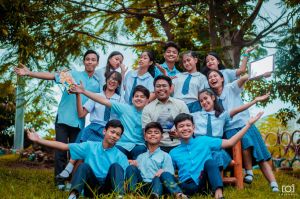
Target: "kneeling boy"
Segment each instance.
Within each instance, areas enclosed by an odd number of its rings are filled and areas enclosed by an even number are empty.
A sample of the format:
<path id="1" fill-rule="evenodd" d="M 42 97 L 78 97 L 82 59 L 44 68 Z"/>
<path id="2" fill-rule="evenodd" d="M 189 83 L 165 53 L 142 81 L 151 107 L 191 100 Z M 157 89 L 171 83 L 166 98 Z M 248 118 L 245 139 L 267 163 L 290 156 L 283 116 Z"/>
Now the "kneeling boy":
<path id="1" fill-rule="evenodd" d="M 163 188 L 165 188 L 166 192 L 171 194 L 178 198 L 186 198 L 177 184 L 175 180 L 174 174 L 174 170 L 171 158 L 169 154 L 161 150 L 159 146 L 162 136 L 163 130 L 161 125 L 157 122 L 149 122 L 145 127 L 145 131 L 144 136 L 148 148 L 147 152 L 143 153 L 138 156 L 136 160 L 130 160 L 130 165 L 126 170 L 126 179 L 128 182 L 128 190 L 132 192 L 132 191 L 136 191 L 137 183 L 143 183 L 142 189 L 141 191 L 145 193 L 151 193 L 150 198 L 159 198 L 163 193 Z"/>
<path id="2" fill-rule="evenodd" d="M 247 123 L 247 125 L 236 134 L 228 140 L 203 136 L 193 137 L 195 128 L 193 118 L 190 114 L 181 113 L 175 118 L 174 123 L 182 143 L 170 151 L 170 155 L 173 161 L 173 165 L 178 169 L 178 173 L 180 184 L 179 184 L 185 194 L 192 195 L 198 193 L 206 187 L 206 181 L 207 177 L 212 189 L 215 194 L 215 198 L 223 198 L 223 190 L 222 192 L 223 184 L 222 179 L 217 164 L 212 159 L 212 150 L 219 150 L 222 148 L 229 148 L 235 145 L 247 131 L 253 123 L 254 123 L 261 117 L 262 113 L 260 113 L 254 117 L 251 117 Z"/>
<path id="3" fill-rule="evenodd" d="M 123 126 L 119 120 L 112 120 L 107 123 L 103 132 L 104 138 L 102 142 L 90 142 L 66 144 L 61 142 L 41 139 L 35 132 L 27 131 L 28 137 L 30 140 L 49 147 L 65 151 L 70 150 L 71 158 L 75 160 L 80 159 L 84 160 L 84 163 L 80 164 L 73 177 L 71 182 L 72 186 L 69 198 L 74 199 L 78 198 L 83 189 L 86 196 L 91 197 L 93 196 L 92 190 L 95 193 L 107 193 L 114 190 L 120 196 L 124 195 L 124 172 L 128 165 L 128 161 L 125 155 L 115 147 L 116 142 L 119 140 L 124 130 Z"/>

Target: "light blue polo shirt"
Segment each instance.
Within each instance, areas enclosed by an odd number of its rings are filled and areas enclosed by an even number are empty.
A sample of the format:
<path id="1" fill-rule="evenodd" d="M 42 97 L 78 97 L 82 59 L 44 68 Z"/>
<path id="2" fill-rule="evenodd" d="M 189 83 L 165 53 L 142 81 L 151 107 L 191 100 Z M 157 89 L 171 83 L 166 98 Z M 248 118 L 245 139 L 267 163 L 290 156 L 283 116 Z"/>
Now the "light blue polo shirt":
<path id="1" fill-rule="evenodd" d="M 198 101 L 198 92 L 205 88 L 209 88 L 208 82 L 207 79 L 202 73 L 198 72 L 191 73 L 185 72 L 179 74 L 178 73 L 177 78 L 176 78 L 172 80 L 174 85 L 174 96 L 172 97 L 183 100 L 186 104 L 188 104 L 192 102 Z M 182 94 L 182 90 L 184 85 L 184 83 L 189 74 L 193 76 L 192 77 L 190 81 L 188 92 L 186 95 Z"/>
<path id="2" fill-rule="evenodd" d="M 182 141 L 180 145 L 170 151 L 170 155 L 172 159 L 174 167 L 178 169 L 178 173 L 179 181 L 183 182 L 189 179 L 193 179 L 193 180 L 198 186 L 199 182 L 199 178 L 204 168 L 204 165 L 207 160 L 212 159 L 212 150 L 217 151 L 221 149 L 222 143 L 222 139 L 205 136 L 199 136 L 195 138 L 190 137 L 188 144 L 187 144 Z"/>
<path id="3" fill-rule="evenodd" d="M 128 160 L 126 156 L 114 146 L 115 147 L 104 149 L 102 143 L 103 142 L 98 142 L 86 141 L 88 142 L 78 143 L 73 143 L 68 145 L 70 150 L 71 158 L 75 160 L 82 160 L 90 166 L 95 175 L 98 179 L 105 179 L 107 175 L 110 166 L 115 163 L 118 163 L 124 170 L 125 171 L 129 164 L 128 165 Z"/>
<path id="4" fill-rule="evenodd" d="M 139 155 L 136 160 L 138 164 L 138 168 L 140 171 L 144 182 L 152 182 L 152 180 L 159 169 L 163 169 L 166 172 L 168 172 L 174 175 L 174 168 L 172 162 L 171 156 L 167 153 L 163 151 L 158 147 L 153 153 L 150 153 L 148 149 L 147 152 L 146 152 Z"/>
<path id="5" fill-rule="evenodd" d="M 64 89 L 63 94 L 60 103 L 58 107 L 57 116 L 57 123 L 60 123 L 65 124 L 72 127 L 77 127 L 81 129 L 84 128 L 85 120 L 85 118 L 79 118 L 78 115 L 76 101 L 76 95 L 74 94 L 70 94 L 65 90 Z M 80 84 L 80 80 L 81 81 L 85 89 L 92 92 L 99 92 L 102 85 L 100 85 L 98 78 L 94 75 L 91 77 L 87 76 L 89 75 L 84 71 L 80 71 L 73 70 L 69 71 L 72 76 L 77 84 Z M 59 73 L 55 73 L 55 82 L 60 84 L 60 80 Z M 81 94 L 82 104 L 83 104 L 87 101 L 87 97 Z"/>
<path id="6" fill-rule="evenodd" d="M 212 136 L 221 138 L 223 137 L 224 129 L 228 124 L 231 119 L 229 113 L 226 111 L 225 111 L 218 116 L 220 117 L 216 117 L 215 115 L 215 111 L 209 112 L 203 110 L 201 111 L 200 111 L 192 113 L 191 114 L 193 117 L 195 124 L 195 132 L 194 132 L 196 136 L 199 135 L 206 135 L 207 133 L 207 128 L 208 114 L 212 115 L 211 116 L 212 132 Z"/>
<path id="7" fill-rule="evenodd" d="M 124 127 L 124 131 L 122 136 L 118 142 L 117 141 L 117 145 L 122 147 L 128 151 L 130 151 L 137 145 L 141 145 L 145 146 L 145 143 L 142 128 L 142 123 L 141 119 L 142 115 L 142 111 L 138 111 L 134 106 L 123 103 L 115 102 L 111 101 L 112 105 L 112 112 L 117 115 L 119 120 L 120 120 Z"/>
<path id="8" fill-rule="evenodd" d="M 238 79 L 238 76 L 236 74 L 237 69 L 223 69 L 219 71 L 223 74 L 224 80 L 224 85 L 225 85 L 234 81 Z"/>
<path id="9" fill-rule="evenodd" d="M 84 108 L 90 113 L 90 122 L 92 123 L 96 123 L 105 126 L 107 122 L 108 121 L 104 121 L 104 115 L 106 106 L 105 106 L 90 99 L 88 99 L 88 101 L 84 104 Z M 117 94 L 116 93 L 109 99 L 112 101 L 119 102 L 121 101 L 121 97 Z M 108 120 L 114 119 L 118 119 L 117 115 L 111 113 L 110 115 L 110 119 Z M 103 92 L 99 93 L 96 94 L 100 96 L 106 98 L 105 93 Z"/>
<path id="10" fill-rule="evenodd" d="M 154 88 L 153 83 L 154 79 L 149 72 L 147 72 L 141 76 L 138 76 L 138 70 L 134 70 L 136 71 L 129 71 L 125 77 L 124 84 L 124 92 L 125 90 L 124 98 L 125 102 L 129 104 L 129 100 L 131 93 L 132 88 L 134 83 L 135 78 L 137 78 L 137 82 L 136 86 L 139 85 L 141 85 L 145 87 L 151 92 L 155 91 L 154 90 Z"/>
<path id="11" fill-rule="evenodd" d="M 223 91 L 219 97 L 222 101 L 223 106 L 226 111 L 230 111 L 244 104 L 242 99 L 241 96 L 241 92 L 244 90 L 238 86 L 238 80 L 235 81 L 227 84 L 223 87 Z M 242 127 L 246 124 L 250 117 L 249 110 L 245 110 L 237 114 L 230 120 L 228 125 L 226 125 L 225 131 L 227 131 L 233 129 Z"/>
<path id="12" fill-rule="evenodd" d="M 165 61 L 164 63 L 160 65 L 166 70 L 167 74 L 169 77 L 173 77 L 178 76 L 176 75 L 180 73 L 181 72 L 177 70 L 176 66 L 174 66 L 173 70 L 170 70 L 168 67 L 167 63 Z M 160 76 L 158 75 L 163 75 L 163 73 L 161 73 L 161 72 L 156 66 L 155 69 L 155 77 Z"/>

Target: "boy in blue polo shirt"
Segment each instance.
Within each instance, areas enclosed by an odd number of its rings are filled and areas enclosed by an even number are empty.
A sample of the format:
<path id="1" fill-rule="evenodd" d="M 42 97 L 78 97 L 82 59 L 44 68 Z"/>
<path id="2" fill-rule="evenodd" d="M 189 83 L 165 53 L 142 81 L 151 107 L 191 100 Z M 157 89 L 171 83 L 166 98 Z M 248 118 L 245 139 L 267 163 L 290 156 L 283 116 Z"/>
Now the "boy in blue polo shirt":
<path id="1" fill-rule="evenodd" d="M 66 144 L 61 142 L 41 139 L 34 131 L 27 131 L 28 138 L 34 142 L 56 149 L 64 151 L 70 150 L 71 158 L 75 160 L 79 159 L 83 159 L 84 163 L 80 164 L 73 177 L 71 183 L 72 185 L 69 199 L 77 199 L 84 188 L 84 194 L 89 197 L 93 197 L 93 193 L 108 193 L 114 191 L 120 196 L 124 195 L 124 170 L 126 170 L 128 163 L 126 156 L 115 147 L 116 142 L 119 140 L 124 130 L 123 126 L 119 120 L 112 120 L 107 123 L 103 132 L 104 138 L 102 142 L 90 142 Z"/>
<path id="2" fill-rule="evenodd" d="M 148 151 L 144 153 L 139 155 L 136 160 L 129 160 L 131 165 L 126 170 L 126 176 L 125 178 L 128 183 L 128 190 L 132 192 L 136 191 L 137 183 L 143 183 L 142 192 L 147 193 L 151 193 L 150 198 L 159 198 L 163 193 L 163 188 L 165 188 L 167 192 L 172 194 L 177 198 L 187 198 L 182 192 L 180 188 L 177 184 L 175 180 L 174 174 L 174 170 L 171 158 L 169 154 L 161 150 L 159 146 L 160 142 L 162 138 L 163 129 L 159 122 L 150 122 L 145 126 L 145 130 L 144 137 L 147 144 Z"/>
<path id="3" fill-rule="evenodd" d="M 228 140 L 224 139 L 208 137 L 209 136 L 203 136 L 193 137 L 195 128 L 193 118 L 191 115 L 184 113 L 179 114 L 175 119 L 174 123 L 182 143 L 170 151 L 170 154 L 172 158 L 174 167 L 178 169 L 178 175 L 180 183 L 179 185 L 185 194 L 189 195 L 193 195 L 200 192 L 204 188 L 206 187 L 206 178 L 209 181 L 216 198 L 223 198 L 223 190 L 222 192 L 223 184 L 222 179 L 217 165 L 212 158 L 212 150 L 219 150 L 222 148 L 229 148 L 235 145 L 247 131 L 253 123 L 254 123 L 260 118 L 263 113 L 261 112 L 254 117 L 251 117 L 244 128 L 243 128 L 236 134 Z"/>

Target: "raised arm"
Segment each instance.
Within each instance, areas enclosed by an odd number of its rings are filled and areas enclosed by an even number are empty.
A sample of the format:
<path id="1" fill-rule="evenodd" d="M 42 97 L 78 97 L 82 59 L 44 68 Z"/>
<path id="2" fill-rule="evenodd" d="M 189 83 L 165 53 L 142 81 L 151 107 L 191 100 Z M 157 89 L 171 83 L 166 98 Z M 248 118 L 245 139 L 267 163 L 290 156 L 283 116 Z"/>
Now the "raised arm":
<path id="1" fill-rule="evenodd" d="M 232 109 L 229 114 L 230 114 L 230 117 L 232 117 L 237 114 L 247 109 L 258 102 L 266 100 L 270 95 L 270 93 L 267 93 L 267 94 L 257 97 L 253 100 L 252 101 L 241 106 L 236 108 Z"/>
<path id="2" fill-rule="evenodd" d="M 33 72 L 28 69 L 30 68 L 28 68 L 24 65 L 20 63 L 19 66 L 19 67 L 14 68 L 15 73 L 20 76 L 27 76 L 40 79 L 49 80 L 53 80 L 55 79 L 55 75 L 49 72 Z"/>
<path id="3" fill-rule="evenodd" d="M 249 55 L 250 52 L 256 48 L 258 47 L 256 46 L 252 47 L 251 47 L 245 50 L 245 54 L 244 52 L 242 62 L 240 68 L 238 68 L 236 72 L 236 76 L 240 76 L 241 74 L 246 72 L 248 59 Z"/>
<path id="4" fill-rule="evenodd" d="M 250 126 L 258 120 L 263 114 L 263 112 L 259 112 L 255 117 L 251 117 L 248 121 L 246 125 L 237 133 L 234 136 L 227 140 L 228 139 L 223 139 L 222 142 L 222 148 L 228 148 L 232 147 L 240 140 L 250 127 Z"/>
<path id="5" fill-rule="evenodd" d="M 82 106 L 82 102 L 80 94 L 76 94 L 76 99 L 77 107 L 78 117 L 81 118 L 85 117 L 88 113 L 88 111 Z"/>
<path id="6" fill-rule="evenodd" d="M 239 77 L 241 78 L 237 80 L 238 86 L 241 88 L 249 79 L 249 78 L 248 74 L 243 75 L 245 76 Z"/>
<path id="7" fill-rule="evenodd" d="M 70 89 L 69 91 L 72 93 L 77 94 L 83 94 L 94 101 L 109 107 L 113 106 L 112 105 L 110 101 L 104 97 L 100 96 L 95 93 L 85 90 L 82 84 L 82 82 L 80 82 L 80 85 L 73 85 Z"/>
<path id="8" fill-rule="evenodd" d="M 69 148 L 68 144 L 62 143 L 63 142 L 53 141 L 45 140 L 39 137 L 39 135 L 33 130 L 35 129 L 30 129 L 32 130 L 27 130 L 27 135 L 30 140 L 39 144 L 52 148 L 60 150 L 65 151 L 69 150 Z"/>

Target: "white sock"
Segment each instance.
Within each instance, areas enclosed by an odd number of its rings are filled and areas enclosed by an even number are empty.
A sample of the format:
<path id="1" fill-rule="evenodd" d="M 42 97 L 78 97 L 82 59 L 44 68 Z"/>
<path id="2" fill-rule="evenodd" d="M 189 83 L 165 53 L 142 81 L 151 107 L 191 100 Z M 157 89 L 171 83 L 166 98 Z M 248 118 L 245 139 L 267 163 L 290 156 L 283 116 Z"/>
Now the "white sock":
<path id="1" fill-rule="evenodd" d="M 270 184 L 271 187 L 273 192 L 279 192 L 279 190 L 278 185 L 276 181 L 272 181 Z"/>
<path id="2" fill-rule="evenodd" d="M 253 171 L 251 170 L 245 170 L 245 174 L 246 174 L 245 178 L 247 181 L 251 181 L 252 183 L 253 179 Z M 248 175 L 247 176 L 247 174 L 248 174 Z"/>
<path id="3" fill-rule="evenodd" d="M 59 175 L 65 178 L 68 178 L 74 167 L 74 165 L 73 164 L 69 162 L 65 168 Z"/>
<path id="4" fill-rule="evenodd" d="M 77 197 L 75 193 L 71 193 L 68 198 L 69 199 L 77 199 Z"/>

